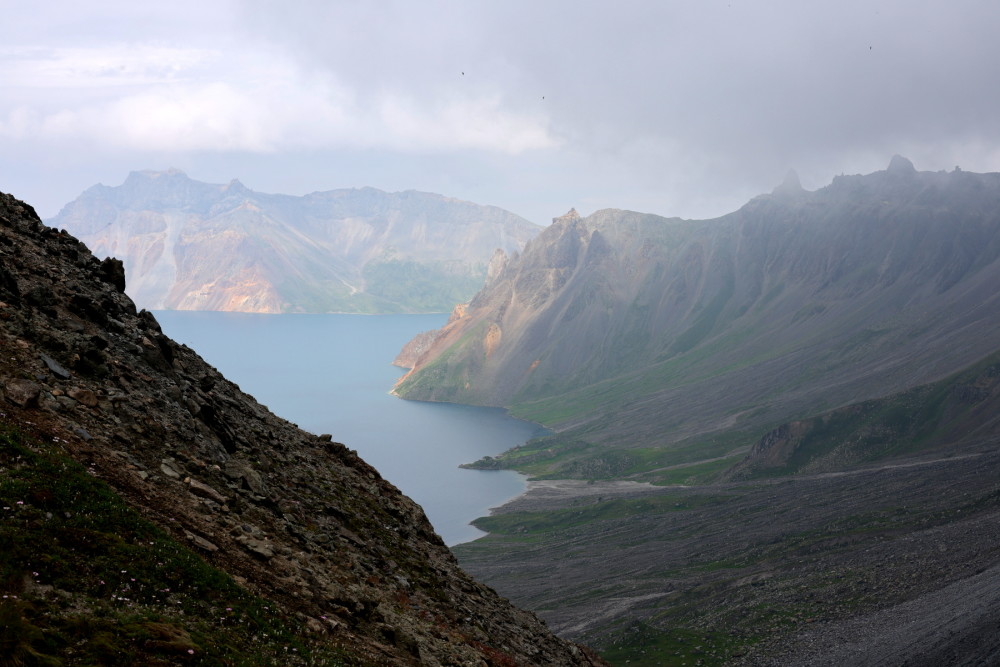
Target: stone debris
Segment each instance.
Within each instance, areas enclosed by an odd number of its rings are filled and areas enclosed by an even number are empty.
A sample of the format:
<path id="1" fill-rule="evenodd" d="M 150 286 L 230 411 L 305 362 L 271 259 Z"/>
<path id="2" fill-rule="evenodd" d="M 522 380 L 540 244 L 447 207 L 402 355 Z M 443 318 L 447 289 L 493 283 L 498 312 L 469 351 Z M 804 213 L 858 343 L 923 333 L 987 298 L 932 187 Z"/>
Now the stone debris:
<path id="1" fill-rule="evenodd" d="M 46 366 L 58 379 L 67 380 L 71 378 L 71 373 L 51 357 L 41 352 L 39 356 Z"/>
<path id="2" fill-rule="evenodd" d="M 209 552 L 213 552 L 218 551 L 219 547 L 206 539 L 194 534 L 189 531 L 185 531 L 185 536 L 199 548 Z"/>
<path id="3" fill-rule="evenodd" d="M 70 388 L 66 393 L 69 397 L 88 407 L 93 408 L 98 406 L 98 399 L 96 393 L 88 389 Z"/>
<path id="4" fill-rule="evenodd" d="M 220 504 L 224 504 L 228 501 L 225 497 L 210 486 L 188 476 L 184 481 L 188 485 L 189 489 L 194 495 L 212 500 Z"/>
<path id="5" fill-rule="evenodd" d="M 13 404 L 25 408 L 33 408 L 38 407 L 41 390 L 41 386 L 36 382 L 29 380 L 17 378 L 7 380 L 4 384 L 4 391 L 6 399 Z"/>

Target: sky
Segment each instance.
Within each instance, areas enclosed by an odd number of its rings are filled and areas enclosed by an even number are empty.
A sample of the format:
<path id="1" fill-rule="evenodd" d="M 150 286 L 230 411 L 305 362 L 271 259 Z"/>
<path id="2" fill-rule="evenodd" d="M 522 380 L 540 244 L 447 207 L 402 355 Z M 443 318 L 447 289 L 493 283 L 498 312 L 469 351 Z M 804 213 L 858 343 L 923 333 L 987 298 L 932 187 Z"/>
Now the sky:
<path id="1" fill-rule="evenodd" d="M 602 208 L 620 208 L 687 218 L 710 218 L 735 210 L 753 196 L 772 190 L 794 168 L 807 190 L 826 186 L 835 175 L 883 170 L 894 153 L 906 156 L 921 170 L 1000 171 L 1000 3 L 990 0 L 927 1 L 673 0 L 502 0 L 173 0 L 167 4 L 127 1 L 0 0 L 0 191 L 15 194 L 48 218 L 93 184 L 120 185 L 131 170 L 179 168 L 197 180 L 224 184 L 236 178 L 252 190 L 294 194 L 367 185 L 389 191 L 414 189 L 499 206 L 543 225 L 573 207 L 585 215 Z"/>

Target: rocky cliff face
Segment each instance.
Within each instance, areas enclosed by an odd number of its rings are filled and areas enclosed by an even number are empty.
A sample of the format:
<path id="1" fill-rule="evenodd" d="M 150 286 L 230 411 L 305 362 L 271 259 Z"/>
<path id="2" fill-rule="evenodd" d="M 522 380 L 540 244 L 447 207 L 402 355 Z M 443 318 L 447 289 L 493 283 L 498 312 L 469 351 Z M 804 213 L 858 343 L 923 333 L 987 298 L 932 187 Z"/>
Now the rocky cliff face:
<path id="1" fill-rule="evenodd" d="M 816 193 L 802 190 L 793 175 L 771 194 L 757 197 L 736 212 L 715 220 L 693 222 L 609 209 L 581 219 L 574 213 L 557 219 L 471 301 L 463 319 L 446 327 L 396 390 L 402 397 L 513 407 L 515 414 L 576 434 L 585 441 L 620 446 L 661 446 L 721 429 L 754 428 L 938 379 L 992 352 L 1000 338 L 1000 303 L 994 286 L 1000 281 L 1000 174 L 917 172 L 907 160 L 896 156 L 887 170 L 863 176 L 841 176 Z"/>
<path id="2" fill-rule="evenodd" d="M 166 172 L 133 172 L 120 187 L 93 186 L 48 222 L 75 234 L 100 256 L 116 256 L 124 262 L 131 296 L 140 306 L 152 309 L 215 310 L 254 312 L 441 312 L 468 298 L 481 286 L 491 254 L 499 248 L 509 253 L 518 251 L 540 229 L 526 220 L 500 209 L 418 192 L 387 193 L 371 188 L 313 193 L 302 197 L 256 193 L 236 181 L 223 185 L 201 183 L 174 169 Z"/>
<path id="3" fill-rule="evenodd" d="M 55 655 L 72 665 L 115 651 L 145 664 L 224 664 L 239 654 L 257 664 L 602 665 L 585 650 L 554 637 L 535 616 L 517 609 L 463 572 L 419 509 L 348 448 L 326 436 L 314 436 L 273 415 L 184 346 L 165 337 L 151 314 L 137 310 L 127 295 L 121 262 L 99 261 L 74 237 L 43 225 L 28 205 L 0 194 L 0 496 L 4 512 L 0 535 L 5 640 L 30 661 Z M 151 590 L 133 573 L 149 562 L 147 573 L 166 566 L 171 584 Z M 269 618 L 292 632 L 270 657 L 253 654 L 253 646 L 274 643 Z M 170 569 L 179 561 L 199 578 Z M 129 563 L 113 560 L 118 553 L 129 553 Z M 30 546 L 43 533 L 45 548 Z M 44 484 L 31 484 L 54 469 Z"/>

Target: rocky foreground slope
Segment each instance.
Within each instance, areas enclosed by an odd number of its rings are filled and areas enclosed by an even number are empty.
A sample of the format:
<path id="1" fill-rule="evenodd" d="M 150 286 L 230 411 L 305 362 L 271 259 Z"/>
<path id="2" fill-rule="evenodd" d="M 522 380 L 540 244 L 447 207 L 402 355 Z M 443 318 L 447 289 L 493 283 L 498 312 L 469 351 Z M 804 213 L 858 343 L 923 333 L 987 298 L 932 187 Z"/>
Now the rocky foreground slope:
<path id="1" fill-rule="evenodd" d="M 446 312 L 457 302 L 469 299 L 481 285 L 490 255 L 499 247 L 508 253 L 518 252 L 541 228 L 503 209 L 420 192 L 387 193 L 374 188 L 342 189 L 296 196 L 255 192 L 235 180 L 226 185 L 197 182 L 178 170 L 132 172 L 121 186 L 94 185 L 47 222 L 55 227 L 68 229 L 100 256 L 115 256 L 125 263 L 129 295 L 143 308 L 154 309 L 207 310 L 253 312 Z"/>
<path id="2" fill-rule="evenodd" d="M 27 664 L 225 664 L 582 665 L 603 664 L 586 650 L 554 637 L 534 615 L 519 610 L 462 572 L 421 511 L 348 448 L 275 417 L 190 350 L 165 337 L 151 314 L 137 310 L 127 295 L 121 262 L 99 261 L 74 237 L 43 225 L 30 207 L 8 195 L 0 195 L 0 518 L 1 648 Z"/>

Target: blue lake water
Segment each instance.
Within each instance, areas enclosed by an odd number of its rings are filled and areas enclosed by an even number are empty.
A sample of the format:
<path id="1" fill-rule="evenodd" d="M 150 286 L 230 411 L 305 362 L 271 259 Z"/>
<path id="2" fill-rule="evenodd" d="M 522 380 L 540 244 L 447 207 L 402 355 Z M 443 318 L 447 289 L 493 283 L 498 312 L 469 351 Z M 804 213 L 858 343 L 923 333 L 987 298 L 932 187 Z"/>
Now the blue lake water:
<path id="1" fill-rule="evenodd" d="M 157 310 L 155 314 L 166 335 L 192 348 L 230 379 L 278 415 L 313 433 L 331 433 L 335 440 L 355 449 L 386 478 L 421 505 L 435 528 L 449 546 L 483 535 L 468 522 L 525 490 L 524 476 L 508 471 L 476 471 L 461 469 L 457 465 L 502 452 L 544 432 L 538 425 L 510 418 L 502 410 L 455 405 L 405 401 L 387 393 L 404 371 L 390 364 L 403 345 L 418 332 L 441 327 L 446 315 L 275 315 Z"/>

